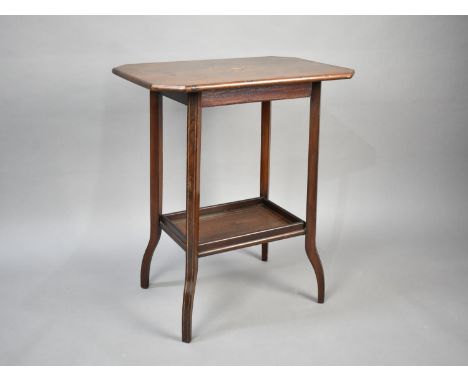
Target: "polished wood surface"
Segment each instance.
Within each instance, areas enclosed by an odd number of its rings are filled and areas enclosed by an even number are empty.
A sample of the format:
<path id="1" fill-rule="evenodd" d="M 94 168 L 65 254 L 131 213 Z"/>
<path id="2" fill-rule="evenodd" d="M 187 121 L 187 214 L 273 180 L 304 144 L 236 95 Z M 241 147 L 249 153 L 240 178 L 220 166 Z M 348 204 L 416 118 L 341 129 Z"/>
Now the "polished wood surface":
<path id="1" fill-rule="evenodd" d="M 296 84 L 285 84 L 258 86 L 247 86 L 239 88 L 217 89 L 202 91 L 202 106 L 207 107 L 246 103 L 300 98 L 310 97 L 312 88 L 311 83 L 298 83 Z M 182 94 L 186 93 L 178 93 Z"/>
<path id="2" fill-rule="evenodd" d="M 260 158 L 261 156 L 260 165 L 260 196 L 265 199 L 268 199 L 269 195 L 269 179 L 270 157 L 270 140 L 271 118 L 271 101 L 264 101 L 261 105 L 261 147 Z M 268 243 L 264 243 L 262 246 L 261 258 L 263 262 L 268 260 Z"/>
<path id="3" fill-rule="evenodd" d="M 271 57 L 238 58 L 210 60 L 166 62 L 147 63 L 122 65 L 113 69 L 113 73 L 121 77 L 151 90 L 157 91 L 196 92 L 203 90 L 236 88 L 248 86 L 261 86 L 279 84 L 308 83 L 320 81 L 343 79 L 351 78 L 355 72 L 351 69 L 292 57 Z"/>
<path id="4" fill-rule="evenodd" d="M 316 230 L 317 198 L 318 169 L 319 141 L 320 113 L 321 86 L 321 82 L 313 83 L 312 94 L 310 100 L 309 140 L 308 163 L 307 201 L 306 212 L 306 232 L 305 245 L 306 253 L 312 265 L 316 275 L 318 290 L 318 303 L 324 303 L 324 292 L 325 288 L 324 281 L 324 274 L 322 264 L 316 246 Z"/>
<path id="5" fill-rule="evenodd" d="M 312 87 L 312 83 L 294 83 L 292 84 L 283 84 L 259 86 L 247 86 L 238 88 L 216 89 L 202 91 L 202 107 L 206 107 L 221 106 L 235 104 L 258 102 L 265 102 L 269 101 L 310 97 Z M 177 102 L 187 105 L 188 93 L 172 91 L 162 91 L 161 94 Z"/>
<path id="6" fill-rule="evenodd" d="M 148 288 L 151 261 L 163 230 L 185 251 L 186 263 L 182 311 L 182 340 L 190 343 L 192 339 L 192 316 L 199 258 L 248 246 L 262 245 L 261 257 L 264 262 L 268 259 L 268 243 L 295 236 L 305 235 L 305 252 L 315 272 L 318 289 L 318 303 L 324 303 L 325 286 L 323 269 L 316 244 L 317 189 L 321 91 L 322 81 L 351 78 L 354 70 L 295 58 L 279 57 L 259 57 L 253 58 L 158 63 L 125 65 L 112 69 L 115 74 L 150 89 L 150 236 L 141 267 L 141 288 Z M 220 106 L 248 102 L 261 102 L 261 121 L 260 172 L 259 197 L 212 206 L 200 208 L 201 121 L 202 109 L 206 107 Z M 270 200 L 269 183 L 270 178 L 271 100 L 310 97 L 309 141 L 306 216 L 305 222 Z M 163 132 L 163 96 L 187 105 L 186 210 L 178 212 L 162 214 Z"/>
<path id="7" fill-rule="evenodd" d="M 160 218 L 162 211 L 162 195 L 163 173 L 163 98 L 161 94 L 154 92 L 150 92 L 150 238 L 145 252 L 143 257 L 140 274 L 140 283 L 142 288 L 146 289 L 149 285 L 149 276 L 152 257 L 161 235 Z"/>
<path id="8" fill-rule="evenodd" d="M 190 343 L 192 334 L 192 316 L 193 304 L 198 268 L 198 259 L 200 232 L 200 163 L 201 141 L 201 97 L 199 93 L 191 93 L 188 97 L 187 122 L 187 154 L 186 177 L 186 218 L 183 225 L 186 235 L 186 272 L 183 299 L 182 324 L 182 340 Z"/>
<path id="9" fill-rule="evenodd" d="M 268 200 L 259 197 L 240 201 L 205 207 L 200 210 L 199 227 L 199 243 L 198 256 L 201 257 L 257 244 L 305 234 L 305 222 Z M 187 246 L 186 221 L 186 211 L 164 214 L 161 219 L 163 230 L 171 236 L 184 250 Z"/>

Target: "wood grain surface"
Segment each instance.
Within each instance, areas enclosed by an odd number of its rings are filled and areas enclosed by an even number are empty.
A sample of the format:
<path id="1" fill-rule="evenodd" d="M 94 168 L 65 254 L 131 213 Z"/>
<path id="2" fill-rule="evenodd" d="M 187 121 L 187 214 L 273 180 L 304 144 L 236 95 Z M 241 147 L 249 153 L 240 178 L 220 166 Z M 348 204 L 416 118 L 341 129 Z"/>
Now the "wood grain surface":
<path id="1" fill-rule="evenodd" d="M 253 245 L 274 241 L 289 237 L 305 234 L 305 222 L 290 213 L 269 200 L 261 197 L 206 207 L 200 209 L 199 226 L 199 249 L 198 256 L 200 257 Z M 187 238 L 186 221 L 186 210 L 161 216 L 162 227 L 182 248 L 186 249 Z"/>
<path id="2" fill-rule="evenodd" d="M 330 65 L 293 57 L 277 57 L 271 56 L 267 57 L 237 58 L 210 60 L 166 62 L 147 63 L 122 65 L 113 69 L 113 73 L 132 82 L 154 91 L 165 91 L 194 92 L 211 89 L 226 89 L 257 85 L 264 85 L 302 83 L 352 78 L 354 70 L 348 68 Z"/>

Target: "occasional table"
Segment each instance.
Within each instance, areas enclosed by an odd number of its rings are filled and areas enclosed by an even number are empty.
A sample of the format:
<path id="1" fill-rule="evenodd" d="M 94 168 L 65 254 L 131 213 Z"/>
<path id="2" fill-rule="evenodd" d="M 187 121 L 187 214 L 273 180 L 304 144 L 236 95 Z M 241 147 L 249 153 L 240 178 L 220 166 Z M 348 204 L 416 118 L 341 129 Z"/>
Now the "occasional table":
<path id="1" fill-rule="evenodd" d="M 186 252 L 186 266 L 182 313 L 182 340 L 189 343 L 192 337 L 192 313 L 199 258 L 240 248 L 262 244 L 261 259 L 267 262 L 269 242 L 305 234 L 305 251 L 315 271 L 318 288 L 318 303 L 324 303 L 324 273 L 316 246 L 316 225 L 317 185 L 321 81 L 352 78 L 354 70 L 291 57 L 256 57 L 248 58 L 128 64 L 114 68 L 112 73 L 150 90 L 150 237 L 141 265 L 141 288 L 148 288 L 151 259 L 163 230 Z M 200 176 L 201 120 L 202 108 L 261 101 L 260 196 L 249 199 L 200 208 Z M 270 129 L 271 113 L 271 101 L 310 97 L 310 109 L 306 222 L 269 200 Z M 163 96 L 184 104 L 187 108 L 186 211 L 162 213 L 163 174 Z"/>

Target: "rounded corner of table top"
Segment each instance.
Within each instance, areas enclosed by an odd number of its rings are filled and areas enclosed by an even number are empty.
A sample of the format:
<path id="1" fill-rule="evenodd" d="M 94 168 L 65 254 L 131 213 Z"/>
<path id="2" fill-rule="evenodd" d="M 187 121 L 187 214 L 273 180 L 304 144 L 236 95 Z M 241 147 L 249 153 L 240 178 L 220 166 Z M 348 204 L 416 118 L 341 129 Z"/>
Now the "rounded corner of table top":
<path id="1" fill-rule="evenodd" d="M 343 68 L 348 70 L 347 75 L 344 79 L 350 79 L 354 77 L 355 71 L 354 69 L 348 68 Z"/>

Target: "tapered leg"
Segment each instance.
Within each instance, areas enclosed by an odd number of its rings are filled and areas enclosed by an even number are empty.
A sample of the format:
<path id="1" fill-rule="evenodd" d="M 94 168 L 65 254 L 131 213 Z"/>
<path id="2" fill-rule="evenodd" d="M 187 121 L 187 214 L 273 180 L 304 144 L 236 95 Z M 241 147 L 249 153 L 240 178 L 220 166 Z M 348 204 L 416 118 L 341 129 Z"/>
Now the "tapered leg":
<path id="1" fill-rule="evenodd" d="M 269 178 L 270 156 L 270 141 L 271 119 L 271 101 L 263 101 L 261 108 L 261 154 L 260 177 L 260 196 L 268 200 L 269 188 Z M 262 261 L 268 261 L 268 243 L 262 244 Z"/>
<path id="2" fill-rule="evenodd" d="M 187 239 L 186 246 L 186 268 L 182 315 L 182 340 L 187 343 L 191 342 L 192 334 L 192 316 L 193 304 L 198 268 L 199 224 L 200 196 L 200 160 L 201 138 L 201 93 L 189 93 L 188 98 L 187 129 L 187 164 L 186 187 L 186 209 L 187 213 L 186 226 Z"/>
<path id="3" fill-rule="evenodd" d="M 318 303 L 324 303 L 324 274 L 321 262 L 316 246 L 316 222 L 317 200 L 318 161 L 319 137 L 320 109 L 321 82 L 314 82 L 312 88 L 312 92 L 310 100 L 310 115 L 309 138 L 308 171 L 307 196 L 306 225 L 305 247 L 307 255 L 314 269 L 316 275 L 318 287 Z"/>
<path id="4" fill-rule="evenodd" d="M 142 261 L 140 277 L 141 287 L 145 289 L 149 287 L 149 276 L 152 257 L 161 235 L 160 218 L 162 211 L 162 193 L 163 171 L 163 111 L 162 94 L 155 92 L 150 92 L 150 238 Z"/>

